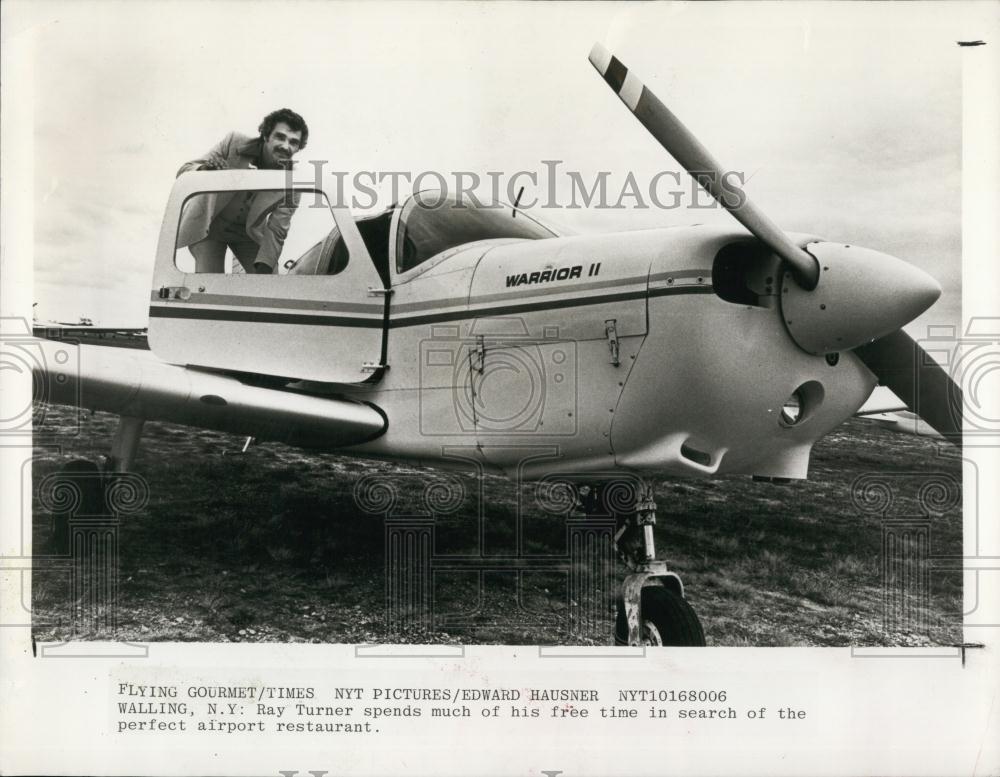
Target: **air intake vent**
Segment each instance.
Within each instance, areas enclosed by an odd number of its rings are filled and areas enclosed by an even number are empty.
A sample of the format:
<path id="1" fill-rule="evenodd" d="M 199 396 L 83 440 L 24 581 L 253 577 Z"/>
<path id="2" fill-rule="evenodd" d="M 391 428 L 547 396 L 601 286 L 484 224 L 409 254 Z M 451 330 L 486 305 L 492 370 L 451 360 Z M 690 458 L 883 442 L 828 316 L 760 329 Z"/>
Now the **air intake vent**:
<path id="1" fill-rule="evenodd" d="M 744 306 L 772 307 L 777 297 L 780 264 L 780 260 L 758 241 L 753 239 L 746 239 L 727 244 L 717 253 L 713 264 L 712 281 L 715 294 L 725 301 Z"/>
<path id="2" fill-rule="evenodd" d="M 695 463 L 706 467 L 710 466 L 712 462 L 712 458 L 710 454 L 692 447 L 686 443 L 681 445 L 680 451 L 681 455 Z"/>

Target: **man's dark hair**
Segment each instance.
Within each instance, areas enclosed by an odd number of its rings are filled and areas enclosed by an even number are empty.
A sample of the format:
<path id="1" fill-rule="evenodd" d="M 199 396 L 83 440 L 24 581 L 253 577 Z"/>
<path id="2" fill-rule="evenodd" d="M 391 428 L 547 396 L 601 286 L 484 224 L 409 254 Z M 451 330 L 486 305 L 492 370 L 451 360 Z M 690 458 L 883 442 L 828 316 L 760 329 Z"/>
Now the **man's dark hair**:
<path id="1" fill-rule="evenodd" d="M 301 133 L 301 143 L 299 150 L 305 149 L 307 143 L 309 131 L 305 120 L 297 113 L 287 108 L 283 108 L 272 112 L 265 117 L 258 128 L 262 139 L 267 140 L 277 124 L 283 122 L 292 130 Z"/>

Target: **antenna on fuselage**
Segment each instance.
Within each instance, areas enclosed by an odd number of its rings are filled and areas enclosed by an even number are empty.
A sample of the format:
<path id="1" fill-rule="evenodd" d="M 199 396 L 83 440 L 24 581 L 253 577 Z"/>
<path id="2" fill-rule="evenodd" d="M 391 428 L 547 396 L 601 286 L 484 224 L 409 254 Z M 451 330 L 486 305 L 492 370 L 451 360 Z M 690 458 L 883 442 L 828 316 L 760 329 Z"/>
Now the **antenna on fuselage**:
<path id="1" fill-rule="evenodd" d="M 526 187 L 522 186 L 521 187 L 513 204 L 512 209 L 512 218 L 516 218 L 516 210 Z"/>

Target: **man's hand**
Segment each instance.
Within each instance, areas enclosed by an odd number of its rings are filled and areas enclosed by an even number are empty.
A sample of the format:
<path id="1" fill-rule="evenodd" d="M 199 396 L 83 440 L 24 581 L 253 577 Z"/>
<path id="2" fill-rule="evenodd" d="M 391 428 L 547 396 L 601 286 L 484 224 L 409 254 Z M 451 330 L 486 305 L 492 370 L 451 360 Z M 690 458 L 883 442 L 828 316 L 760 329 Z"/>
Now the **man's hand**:
<path id="1" fill-rule="evenodd" d="M 225 159 L 219 158 L 212 158 L 199 166 L 198 170 L 218 170 L 227 169 L 228 165 Z"/>
<path id="2" fill-rule="evenodd" d="M 273 272 L 271 266 L 265 263 L 261 262 L 255 262 L 253 266 L 255 274 L 272 274 Z"/>

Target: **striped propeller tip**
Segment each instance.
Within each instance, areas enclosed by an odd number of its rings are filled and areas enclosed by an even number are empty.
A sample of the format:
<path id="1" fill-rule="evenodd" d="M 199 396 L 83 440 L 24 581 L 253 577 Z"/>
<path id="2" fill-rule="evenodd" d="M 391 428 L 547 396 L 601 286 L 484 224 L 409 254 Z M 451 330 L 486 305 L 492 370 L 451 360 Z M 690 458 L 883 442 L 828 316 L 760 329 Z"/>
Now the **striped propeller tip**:
<path id="1" fill-rule="evenodd" d="M 630 73 L 626 66 L 599 43 L 595 43 L 589 55 L 590 62 L 630 110 L 635 111 L 643 91 L 643 86 L 637 77 Z"/>

